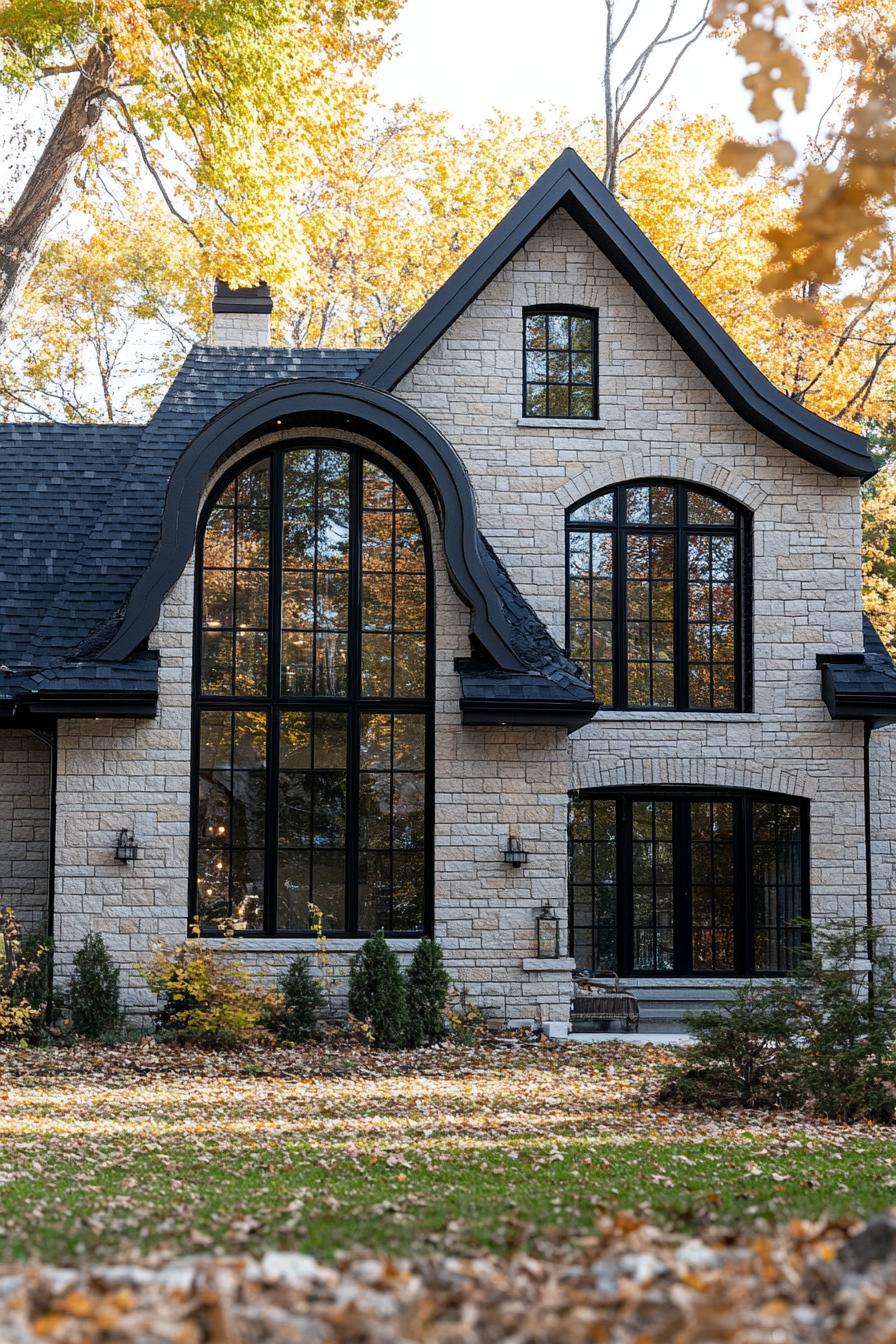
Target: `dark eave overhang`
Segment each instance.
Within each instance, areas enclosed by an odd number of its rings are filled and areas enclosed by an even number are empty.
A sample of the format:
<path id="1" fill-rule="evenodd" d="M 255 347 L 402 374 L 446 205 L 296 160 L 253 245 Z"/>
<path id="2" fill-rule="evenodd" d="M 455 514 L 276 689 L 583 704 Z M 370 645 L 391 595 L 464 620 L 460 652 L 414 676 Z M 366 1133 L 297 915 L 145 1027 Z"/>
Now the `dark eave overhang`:
<path id="1" fill-rule="evenodd" d="M 576 153 L 567 148 L 525 194 L 486 239 L 360 375 L 362 382 L 390 392 L 554 211 L 564 208 L 621 274 L 728 403 L 758 431 L 810 463 L 838 475 L 868 479 L 876 470 L 864 438 L 826 421 L 783 394 L 753 365 Z"/>
<path id="2" fill-rule="evenodd" d="M 144 691 L 63 692 L 43 691 L 31 691 L 18 694 L 15 698 L 0 700 L 0 719 L 21 722 L 38 719 L 79 718 L 130 718 L 153 719 L 157 714 L 158 694 Z"/>
<path id="3" fill-rule="evenodd" d="M 467 725 L 563 727 L 569 733 L 581 728 L 591 720 L 600 707 L 596 701 L 544 700 L 539 701 L 482 699 L 463 697 L 460 702 L 463 723 Z"/>
<path id="4" fill-rule="evenodd" d="M 881 676 L 865 664 L 861 670 L 869 672 L 866 687 L 859 685 L 844 687 L 840 682 L 839 670 L 844 663 L 824 662 L 821 667 L 822 697 L 833 719 L 868 722 L 874 729 L 896 722 L 896 679 L 890 688 L 881 684 Z"/>

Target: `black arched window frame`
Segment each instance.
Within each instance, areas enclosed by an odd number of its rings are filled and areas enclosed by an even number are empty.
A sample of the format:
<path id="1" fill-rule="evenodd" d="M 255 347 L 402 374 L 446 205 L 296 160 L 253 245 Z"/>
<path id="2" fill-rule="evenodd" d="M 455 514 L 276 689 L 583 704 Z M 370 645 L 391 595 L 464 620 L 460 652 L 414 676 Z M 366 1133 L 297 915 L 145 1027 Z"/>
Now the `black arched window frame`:
<path id="1" fill-rule="evenodd" d="M 313 939 L 313 929 L 277 929 L 279 733 L 279 710 L 344 711 L 347 721 L 348 751 L 346 826 L 345 929 L 326 929 L 327 937 L 362 937 L 374 930 L 358 929 L 359 722 L 361 713 L 422 714 L 425 736 L 423 928 L 409 932 L 385 930 L 391 939 L 432 937 L 434 897 L 434 815 L 435 603 L 431 535 L 426 514 L 416 493 L 393 464 L 374 452 L 345 441 L 321 436 L 283 441 L 242 457 L 218 477 L 200 512 L 196 535 L 193 610 L 193 665 L 191 719 L 191 754 L 188 928 L 192 933 L 197 923 L 200 716 L 203 710 L 253 710 L 267 713 L 266 799 L 263 928 L 239 930 L 240 939 Z M 327 449 L 348 454 L 350 477 L 349 563 L 350 583 L 348 651 L 349 685 L 346 696 L 307 696 L 290 694 L 281 689 L 283 568 L 284 464 L 287 452 L 304 449 Z M 270 463 L 268 633 L 267 683 L 264 695 L 214 695 L 202 691 L 204 537 L 209 516 L 228 486 L 250 467 L 266 461 Z M 426 594 L 424 696 L 415 698 L 360 696 L 362 472 L 366 461 L 388 476 L 406 496 L 419 522 L 424 549 Z M 202 936 L 215 936 L 216 931 L 203 925 Z"/>
<path id="2" fill-rule="evenodd" d="M 580 532 L 610 534 L 613 539 L 612 603 L 612 666 L 614 693 L 612 703 L 602 704 L 601 708 L 653 712 L 736 713 L 751 712 L 753 705 L 752 609 L 752 573 L 753 567 L 752 514 L 729 496 L 696 482 L 677 478 L 643 477 L 625 480 L 586 495 L 567 508 L 565 515 L 565 633 L 567 654 L 571 651 L 570 536 Z M 673 534 L 675 550 L 674 635 L 674 670 L 675 702 L 671 705 L 629 704 L 628 699 L 628 673 L 626 651 L 627 617 L 626 568 L 619 560 L 625 553 L 623 542 L 629 534 Z M 712 536 L 733 535 L 735 540 L 735 691 L 733 707 L 691 706 L 688 702 L 687 540 L 693 534 Z M 676 521 L 672 526 L 625 522 L 625 490 L 650 486 L 671 487 L 676 493 Z M 732 528 L 687 523 L 687 496 L 690 491 L 708 497 L 733 513 L 735 522 Z M 595 499 L 610 495 L 613 500 L 613 523 L 571 522 L 573 515 Z"/>

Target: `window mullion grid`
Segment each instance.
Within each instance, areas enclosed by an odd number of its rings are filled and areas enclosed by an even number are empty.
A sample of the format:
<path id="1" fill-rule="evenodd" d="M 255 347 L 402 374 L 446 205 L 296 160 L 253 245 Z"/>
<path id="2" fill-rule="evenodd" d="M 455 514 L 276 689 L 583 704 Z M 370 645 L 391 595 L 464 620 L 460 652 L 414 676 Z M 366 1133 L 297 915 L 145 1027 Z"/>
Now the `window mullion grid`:
<path id="1" fill-rule="evenodd" d="M 634 917 L 632 858 L 632 804 L 630 798 L 620 796 L 615 799 L 617 831 L 617 922 L 619 945 L 619 965 L 623 974 L 628 975 L 633 972 L 634 958 L 634 937 L 633 933 Z"/>
<path id="2" fill-rule="evenodd" d="M 280 711 L 277 707 L 281 682 L 282 654 L 282 583 L 284 515 L 283 504 L 284 454 L 271 454 L 269 473 L 269 595 L 268 628 L 270 633 L 268 653 L 267 754 L 265 853 L 265 886 L 263 924 L 265 933 L 271 935 L 276 932 L 279 882 L 279 804 Z"/>
<path id="3" fill-rule="evenodd" d="M 628 681 L 628 630 L 627 605 L 628 535 L 623 523 L 624 496 L 620 485 L 614 490 L 614 530 L 616 553 L 613 558 L 614 618 L 614 640 L 616 684 L 615 703 L 622 708 L 629 708 Z"/>
<path id="4" fill-rule="evenodd" d="M 360 860 L 359 846 L 360 826 L 360 725 L 363 553 L 363 461 L 359 453 L 353 452 L 349 460 L 349 594 L 348 679 L 347 729 L 346 792 L 344 891 L 346 932 L 353 933 L 358 929 L 358 896 Z"/>
<path id="5" fill-rule="evenodd" d="M 752 802 L 748 799 L 734 800 L 733 807 L 735 821 L 734 836 L 734 875 L 735 969 L 737 974 L 748 974 L 753 970 L 754 960 L 752 831 Z"/>
<path id="6" fill-rule="evenodd" d="M 673 655 L 674 659 L 673 680 L 675 709 L 685 709 L 689 708 L 688 613 L 689 583 L 688 552 L 688 533 L 686 525 L 687 494 L 685 488 L 679 485 L 675 489 L 675 527 L 673 553 Z"/>
<path id="7" fill-rule="evenodd" d="M 673 800 L 672 833 L 673 894 L 673 971 L 687 974 L 693 969 L 692 914 L 693 889 L 692 884 L 692 833 L 691 800 L 686 798 Z"/>

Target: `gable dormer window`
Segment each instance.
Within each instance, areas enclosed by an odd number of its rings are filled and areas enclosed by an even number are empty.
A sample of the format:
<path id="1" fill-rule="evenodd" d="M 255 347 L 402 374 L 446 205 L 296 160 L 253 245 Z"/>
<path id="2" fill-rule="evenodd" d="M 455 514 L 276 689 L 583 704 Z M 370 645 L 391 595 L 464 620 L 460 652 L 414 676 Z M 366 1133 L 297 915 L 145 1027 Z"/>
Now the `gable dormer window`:
<path id="1" fill-rule="evenodd" d="M 529 418 L 594 419 L 597 415 L 596 353 L 597 314 L 593 309 L 551 307 L 524 310 L 524 414 Z"/>

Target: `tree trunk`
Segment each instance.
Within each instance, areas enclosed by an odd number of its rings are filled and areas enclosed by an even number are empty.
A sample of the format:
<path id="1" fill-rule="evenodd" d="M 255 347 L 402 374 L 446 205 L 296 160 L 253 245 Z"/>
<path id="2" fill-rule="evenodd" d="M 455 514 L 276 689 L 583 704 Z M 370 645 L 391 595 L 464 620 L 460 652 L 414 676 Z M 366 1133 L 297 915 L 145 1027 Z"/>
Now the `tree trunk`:
<path id="1" fill-rule="evenodd" d="M 38 259 L 45 238 L 83 153 L 95 130 L 109 92 L 108 84 L 114 60 L 111 45 L 101 40 L 91 48 L 73 90 L 33 171 L 8 217 L 0 227 L 0 348 L 5 341 L 13 314 L 24 287 Z"/>

